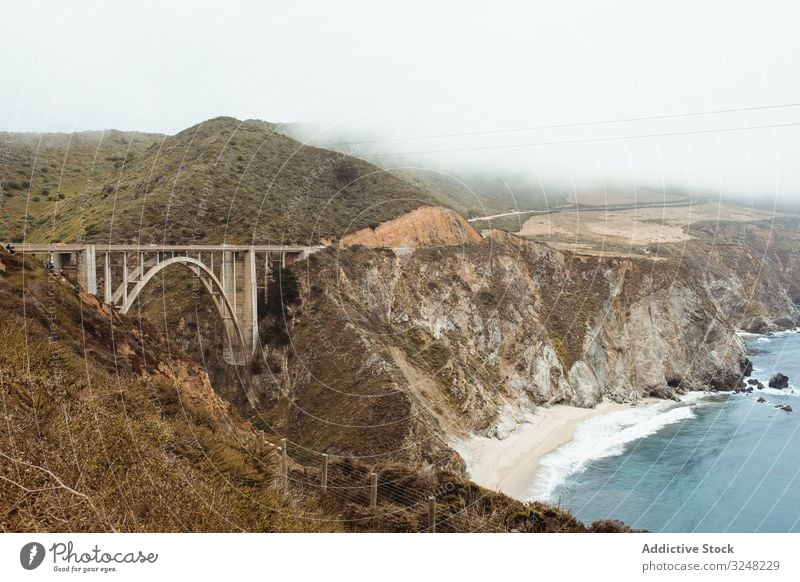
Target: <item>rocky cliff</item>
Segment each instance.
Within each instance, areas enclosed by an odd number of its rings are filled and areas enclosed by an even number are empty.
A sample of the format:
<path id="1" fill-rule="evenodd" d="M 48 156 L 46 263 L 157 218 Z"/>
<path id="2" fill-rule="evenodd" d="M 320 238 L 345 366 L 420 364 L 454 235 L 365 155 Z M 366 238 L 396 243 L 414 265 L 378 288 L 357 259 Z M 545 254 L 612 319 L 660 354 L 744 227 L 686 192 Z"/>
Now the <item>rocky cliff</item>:
<path id="1" fill-rule="evenodd" d="M 445 467 L 421 472 L 416 464 L 382 464 L 376 511 L 368 506 L 367 472 L 375 467 L 375 459 L 332 458 L 330 468 L 331 486 L 324 495 L 319 489 L 319 468 L 300 465 L 302 450 L 292 441 L 287 479 L 281 473 L 275 433 L 268 424 L 249 422 L 212 388 L 206 370 L 159 334 L 155 325 L 116 313 L 59 277 L 47 273 L 39 261 L 0 250 L 0 399 L 2 403 L 3 445 L 0 449 L 0 531 L 421 531 L 428 527 L 426 496 L 438 496 L 438 531 L 622 531 L 621 525 L 603 520 L 586 527 L 566 512 L 540 503 L 524 504 L 485 490 Z"/>
<path id="2" fill-rule="evenodd" d="M 417 249 L 409 256 L 358 247 L 320 253 L 297 267 L 301 298 L 290 310 L 290 347 L 266 346 L 267 372 L 259 374 L 256 393 L 272 422 L 311 448 L 362 455 L 438 460 L 452 453 L 445 443 L 470 433 L 499 434 L 530 409 L 560 403 L 591 408 L 604 399 L 625 402 L 644 395 L 675 397 L 687 389 L 735 389 L 746 364 L 745 347 L 734 331 L 753 317 L 795 316 L 793 274 L 784 268 L 790 258 L 777 249 L 759 250 L 759 238 L 774 225 L 749 225 L 747 233 L 721 233 L 652 258 L 580 256 L 495 231 L 479 242 Z"/>
<path id="3" fill-rule="evenodd" d="M 364 228 L 349 234 L 341 239 L 340 243 L 344 248 L 358 244 L 371 247 L 410 248 L 434 245 L 451 245 L 480 242 L 481 235 L 460 215 L 450 209 L 425 206 L 383 223 L 374 228 Z"/>

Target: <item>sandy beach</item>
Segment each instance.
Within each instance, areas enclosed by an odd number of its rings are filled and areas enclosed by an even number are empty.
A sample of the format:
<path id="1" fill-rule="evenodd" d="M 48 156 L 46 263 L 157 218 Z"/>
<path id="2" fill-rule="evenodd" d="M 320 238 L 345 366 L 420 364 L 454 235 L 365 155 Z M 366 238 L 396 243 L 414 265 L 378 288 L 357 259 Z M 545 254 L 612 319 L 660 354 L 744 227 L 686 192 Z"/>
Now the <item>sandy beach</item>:
<path id="1" fill-rule="evenodd" d="M 525 417 L 525 422 L 521 423 L 508 437 L 502 439 L 478 436 L 474 436 L 453 446 L 467 463 L 470 477 L 473 481 L 486 488 L 502 492 L 514 498 L 525 501 L 539 469 L 539 459 L 571 441 L 578 425 L 594 417 L 618 411 L 631 409 L 630 405 L 611 402 L 602 402 L 593 409 L 580 408 L 564 405 L 555 405 L 549 408 L 541 408 Z M 639 408 L 661 401 L 657 399 L 640 400 Z"/>

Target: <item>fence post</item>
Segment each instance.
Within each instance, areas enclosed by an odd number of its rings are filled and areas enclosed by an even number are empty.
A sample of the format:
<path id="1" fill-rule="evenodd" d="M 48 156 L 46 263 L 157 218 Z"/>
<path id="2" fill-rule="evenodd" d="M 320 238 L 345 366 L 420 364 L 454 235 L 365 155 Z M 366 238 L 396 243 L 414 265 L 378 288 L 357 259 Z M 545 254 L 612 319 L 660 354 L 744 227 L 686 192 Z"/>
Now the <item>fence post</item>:
<path id="1" fill-rule="evenodd" d="M 372 472 L 370 475 L 371 484 L 370 499 L 370 508 L 376 508 L 377 504 L 377 496 L 378 476 L 376 472 Z"/>
<path id="2" fill-rule="evenodd" d="M 328 471 L 328 454 L 322 454 L 322 464 L 321 487 L 321 491 L 324 495 L 327 491 Z"/>
<path id="3" fill-rule="evenodd" d="M 287 439 L 282 437 L 281 442 L 281 472 L 283 477 L 288 479 L 288 462 Z"/>
<path id="4" fill-rule="evenodd" d="M 434 534 L 436 530 L 436 502 L 434 496 L 428 496 L 428 530 Z"/>

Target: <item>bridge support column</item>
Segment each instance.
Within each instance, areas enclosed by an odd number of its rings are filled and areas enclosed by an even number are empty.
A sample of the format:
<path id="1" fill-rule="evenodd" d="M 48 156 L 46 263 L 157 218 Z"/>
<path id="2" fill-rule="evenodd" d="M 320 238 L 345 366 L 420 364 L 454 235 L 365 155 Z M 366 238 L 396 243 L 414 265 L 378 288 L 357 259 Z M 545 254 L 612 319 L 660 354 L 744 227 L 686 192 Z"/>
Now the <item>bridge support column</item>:
<path id="1" fill-rule="evenodd" d="M 57 252 L 51 252 L 49 255 L 49 260 L 54 266 L 54 271 L 56 274 L 60 274 L 63 267 L 62 258 L 62 254 Z"/>
<path id="2" fill-rule="evenodd" d="M 258 302 L 256 256 L 256 251 L 252 248 L 245 253 L 247 300 L 248 304 L 243 322 L 243 332 L 245 335 L 245 342 L 250 343 L 249 352 L 251 354 L 255 353 L 259 345 L 258 328 Z"/>
<path id="3" fill-rule="evenodd" d="M 111 275 L 111 266 L 110 253 L 106 252 L 104 255 L 104 301 L 107 305 L 112 303 L 113 290 Z"/>
<path id="4" fill-rule="evenodd" d="M 255 252 L 249 249 L 248 251 L 222 251 L 222 257 L 221 274 L 223 290 L 231 303 L 243 335 L 244 343 L 244 350 L 240 354 L 237 347 L 226 345 L 224 358 L 227 363 L 235 365 L 245 365 L 255 351 L 258 341 L 257 310 L 257 284 Z M 230 318 L 225 318 L 224 325 L 232 338 L 236 333 L 235 324 Z"/>
<path id="5" fill-rule="evenodd" d="M 122 266 L 123 274 L 123 281 L 122 285 L 123 293 L 122 295 L 123 305 L 127 304 L 128 300 L 128 282 L 128 271 L 127 252 L 123 252 L 123 268 Z"/>
<path id="6" fill-rule="evenodd" d="M 95 244 L 85 245 L 84 249 L 77 254 L 77 271 L 78 282 L 82 289 L 86 292 L 93 295 L 97 295 L 96 262 L 96 255 Z"/>
<path id="7" fill-rule="evenodd" d="M 222 281 L 222 292 L 227 296 L 235 312 L 236 309 L 236 263 L 235 259 L 236 255 L 233 251 L 222 251 L 222 256 L 220 262 L 220 278 Z M 222 356 L 226 363 L 236 366 L 240 366 L 244 365 L 244 354 L 238 353 L 238 346 L 226 343 L 223 349 Z M 235 337 L 236 331 L 236 326 L 230 315 L 226 313 L 223 318 L 222 324 L 225 326 L 225 333 L 226 337 Z"/>

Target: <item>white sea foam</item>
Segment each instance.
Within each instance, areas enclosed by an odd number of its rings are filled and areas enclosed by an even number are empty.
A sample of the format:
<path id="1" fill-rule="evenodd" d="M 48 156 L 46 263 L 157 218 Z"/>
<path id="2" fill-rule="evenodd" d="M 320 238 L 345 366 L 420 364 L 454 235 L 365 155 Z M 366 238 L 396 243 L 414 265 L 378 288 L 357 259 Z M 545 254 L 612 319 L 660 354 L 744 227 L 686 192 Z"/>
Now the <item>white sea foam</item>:
<path id="1" fill-rule="evenodd" d="M 758 334 L 742 330 L 738 330 L 734 332 L 737 336 L 742 338 L 747 339 L 758 337 L 762 334 Z"/>
<path id="2" fill-rule="evenodd" d="M 591 419 L 578 426 L 572 441 L 540 459 L 540 468 L 535 482 L 529 492 L 528 498 L 546 500 L 551 498 L 555 490 L 565 479 L 582 471 L 593 461 L 622 454 L 627 444 L 653 434 L 666 426 L 695 416 L 692 408 L 709 394 L 702 392 L 691 392 L 683 397 L 681 403 L 667 401 L 642 408 L 635 408 L 611 413 Z"/>
<path id="3" fill-rule="evenodd" d="M 789 335 L 795 333 L 800 333 L 800 328 L 794 328 L 781 331 L 773 332 L 766 334 L 761 334 L 749 332 L 742 330 L 736 330 L 736 335 L 744 339 L 764 338 Z"/>
<path id="4" fill-rule="evenodd" d="M 800 397 L 800 393 L 790 384 L 790 387 L 786 389 L 778 389 L 766 387 L 761 390 L 754 390 L 752 394 L 765 394 L 778 396 L 791 397 Z"/>
<path id="5" fill-rule="evenodd" d="M 798 333 L 798 328 L 792 328 L 794 329 L 789 329 L 781 331 L 775 332 L 771 335 L 780 337 L 790 335 L 796 333 Z"/>

